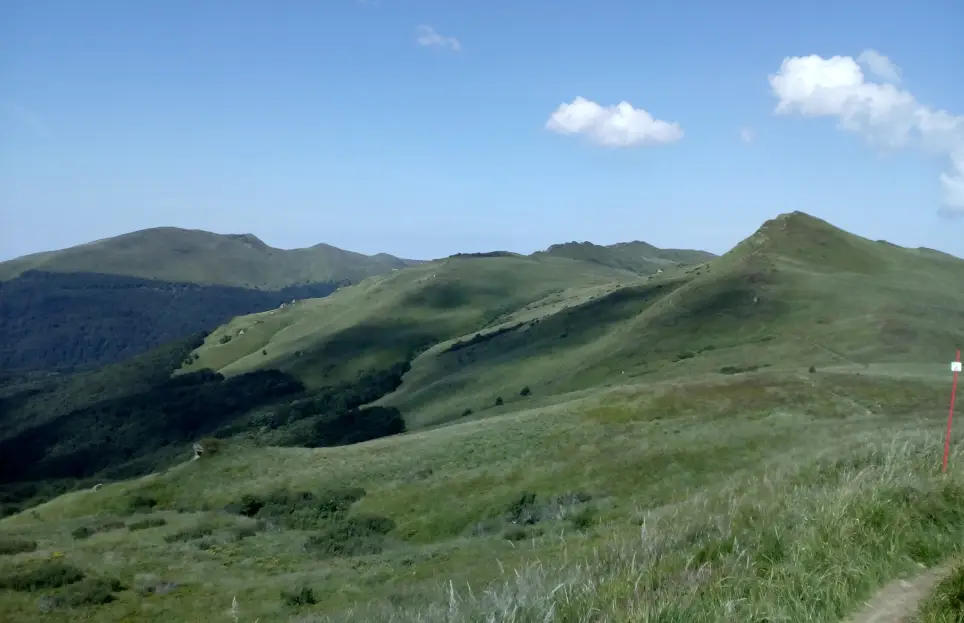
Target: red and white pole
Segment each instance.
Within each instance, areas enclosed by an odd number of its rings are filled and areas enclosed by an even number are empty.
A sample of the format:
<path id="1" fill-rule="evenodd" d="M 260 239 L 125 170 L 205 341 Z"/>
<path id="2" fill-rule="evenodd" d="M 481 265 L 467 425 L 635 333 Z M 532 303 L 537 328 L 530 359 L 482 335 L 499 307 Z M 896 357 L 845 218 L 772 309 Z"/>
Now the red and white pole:
<path id="1" fill-rule="evenodd" d="M 956 389 L 958 380 L 958 376 L 962 369 L 960 350 L 957 350 L 956 359 L 951 365 L 953 373 L 953 381 L 945 442 L 943 459 L 942 472 L 946 473 L 948 461 L 952 424 L 956 394 Z"/>

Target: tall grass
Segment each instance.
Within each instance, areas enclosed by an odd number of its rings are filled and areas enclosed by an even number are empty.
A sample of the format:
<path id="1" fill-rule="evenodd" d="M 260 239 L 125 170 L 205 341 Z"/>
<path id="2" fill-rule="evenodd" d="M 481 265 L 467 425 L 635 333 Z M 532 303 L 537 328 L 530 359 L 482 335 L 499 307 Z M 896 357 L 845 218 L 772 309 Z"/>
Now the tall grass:
<path id="1" fill-rule="evenodd" d="M 893 441 L 866 445 L 843 456 L 825 455 L 803 466 L 789 464 L 773 466 L 765 475 L 733 482 L 718 491 L 699 494 L 686 502 L 646 513 L 632 532 L 615 527 L 609 536 L 586 555 L 534 561 L 518 569 L 505 569 L 502 580 L 482 590 L 445 582 L 432 596 L 416 595 L 361 606 L 318 621 L 456 622 L 527 623 L 629 621 L 672 623 L 771 621 L 839 621 L 887 580 L 931 565 L 962 548 L 964 533 L 964 482 L 959 478 L 935 475 L 936 437 L 912 431 Z"/>

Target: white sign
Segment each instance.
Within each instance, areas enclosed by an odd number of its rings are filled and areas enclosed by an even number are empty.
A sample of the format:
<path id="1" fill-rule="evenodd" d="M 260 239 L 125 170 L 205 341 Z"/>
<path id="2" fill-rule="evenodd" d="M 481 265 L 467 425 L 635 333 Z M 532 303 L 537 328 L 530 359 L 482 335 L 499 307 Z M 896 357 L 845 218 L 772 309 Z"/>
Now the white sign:
<path id="1" fill-rule="evenodd" d="M 956 361 L 951 363 L 951 371 L 954 372 L 962 372 L 962 362 Z"/>

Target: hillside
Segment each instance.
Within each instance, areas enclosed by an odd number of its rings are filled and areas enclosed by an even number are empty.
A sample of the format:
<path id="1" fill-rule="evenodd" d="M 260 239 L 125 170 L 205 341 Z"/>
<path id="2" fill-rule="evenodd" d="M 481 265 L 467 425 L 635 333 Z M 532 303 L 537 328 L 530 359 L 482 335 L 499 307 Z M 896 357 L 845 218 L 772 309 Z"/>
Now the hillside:
<path id="1" fill-rule="evenodd" d="M 162 227 L 138 231 L 61 250 L 39 253 L 0 263 L 0 282 L 12 279 L 31 269 L 49 272 L 111 274 L 174 282 L 230 286 L 252 289 L 279 290 L 289 286 L 358 280 L 410 265 L 415 262 L 384 254 L 368 256 L 321 244 L 309 248 L 286 250 L 272 248 L 252 234 L 225 235 L 170 227 Z"/>
<path id="2" fill-rule="evenodd" d="M 706 251 L 675 249 L 661 249 L 641 241 L 633 241 L 604 246 L 598 245 L 588 242 L 574 242 L 552 245 L 546 250 L 535 253 L 534 256 L 547 255 L 585 261 L 646 275 L 654 273 L 659 270 L 677 266 L 698 264 L 713 259 L 715 255 Z"/>
<path id="3" fill-rule="evenodd" d="M 530 258 L 511 255 L 455 256 L 367 280 L 341 289 L 325 299 L 299 301 L 295 305 L 233 320 L 210 334 L 202 347 L 195 352 L 195 361 L 182 370 L 210 368 L 229 375 L 261 368 L 279 368 L 300 378 L 312 387 L 355 378 L 361 371 L 386 368 L 409 359 L 440 342 L 502 322 L 528 310 L 557 308 L 577 299 L 639 279 L 635 274 L 589 263 L 557 258 Z"/>
<path id="4" fill-rule="evenodd" d="M 549 283 L 537 269 L 547 257 L 467 259 L 445 265 L 429 265 L 345 289 L 324 301 L 308 301 L 298 307 L 234 320 L 211 334 L 197 354 L 199 363 L 227 374 L 277 366 L 314 386 L 415 357 L 401 387 L 379 403 L 398 407 L 414 426 L 432 425 L 493 407 L 497 398 L 516 403 L 523 387 L 542 397 L 609 383 L 614 378 L 666 378 L 683 374 L 775 367 L 934 360 L 943 357 L 964 333 L 963 296 L 953 286 L 964 281 L 964 260 L 862 239 L 805 214 L 795 213 L 774 219 L 722 257 L 708 263 L 672 268 L 648 277 L 621 276 L 582 284 L 562 273 L 567 290 L 550 293 Z M 602 266 L 582 261 L 572 266 Z"/>
<path id="5" fill-rule="evenodd" d="M 866 240 L 803 213 L 777 216 L 722 257 L 646 275 L 567 257 L 498 255 L 454 257 L 367 279 L 328 296 L 234 319 L 206 335 L 82 376 L 16 381 L 0 393 L 0 471 L 8 516 L 0 522 L 0 617 L 29 620 L 41 608 L 47 620 L 159 621 L 237 616 L 239 620 L 448 621 L 842 621 L 882 584 L 964 551 L 964 446 L 954 438 L 949 476 L 937 475 L 948 388 L 947 362 L 964 338 L 964 261 L 945 254 Z M 206 436 L 212 450 L 191 462 L 190 440 Z"/>

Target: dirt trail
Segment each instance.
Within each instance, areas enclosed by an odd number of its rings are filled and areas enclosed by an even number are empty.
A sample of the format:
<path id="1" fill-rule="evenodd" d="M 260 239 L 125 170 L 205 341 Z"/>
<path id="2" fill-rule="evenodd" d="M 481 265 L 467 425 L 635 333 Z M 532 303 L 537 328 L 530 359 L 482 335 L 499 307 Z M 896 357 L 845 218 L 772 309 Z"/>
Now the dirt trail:
<path id="1" fill-rule="evenodd" d="M 847 619 L 847 623 L 908 623 L 917 612 L 921 601 L 927 598 L 933 591 L 942 579 L 950 573 L 954 565 L 954 561 L 923 571 L 918 575 L 908 579 L 894 581 L 886 585 L 880 590 L 854 615 Z"/>

